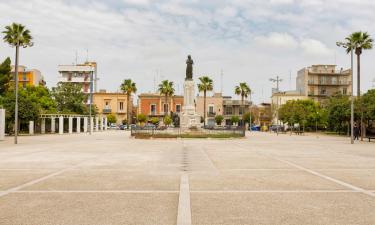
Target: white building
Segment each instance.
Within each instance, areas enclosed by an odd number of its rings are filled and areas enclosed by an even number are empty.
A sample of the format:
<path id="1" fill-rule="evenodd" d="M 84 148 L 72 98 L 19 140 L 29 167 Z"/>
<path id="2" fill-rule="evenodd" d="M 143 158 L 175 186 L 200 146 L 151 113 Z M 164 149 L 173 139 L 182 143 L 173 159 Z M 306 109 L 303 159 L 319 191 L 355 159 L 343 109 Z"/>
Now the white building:
<path id="1" fill-rule="evenodd" d="M 93 79 L 93 91 L 96 92 L 97 86 L 97 64 L 94 62 L 86 62 L 85 64 L 69 65 L 60 65 L 58 66 L 59 76 L 59 82 L 68 83 L 74 83 L 81 84 L 82 86 L 82 92 L 86 93 L 90 93 L 90 77 L 92 73 Z"/>

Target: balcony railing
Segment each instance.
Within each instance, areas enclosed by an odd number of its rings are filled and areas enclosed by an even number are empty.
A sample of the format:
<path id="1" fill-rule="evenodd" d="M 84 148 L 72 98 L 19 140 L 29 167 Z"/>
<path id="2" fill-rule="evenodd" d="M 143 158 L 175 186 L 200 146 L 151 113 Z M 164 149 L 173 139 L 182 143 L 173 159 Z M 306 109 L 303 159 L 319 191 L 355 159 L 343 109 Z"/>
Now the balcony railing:
<path id="1" fill-rule="evenodd" d="M 213 117 L 216 116 L 216 112 L 207 112 L 207 116 L 209 117 Z"/>
<path id="2" fill-rule="evenodd" d="M 103 113 L 111 113 L 113 111 L 110 109 L 103 109 Z"/>

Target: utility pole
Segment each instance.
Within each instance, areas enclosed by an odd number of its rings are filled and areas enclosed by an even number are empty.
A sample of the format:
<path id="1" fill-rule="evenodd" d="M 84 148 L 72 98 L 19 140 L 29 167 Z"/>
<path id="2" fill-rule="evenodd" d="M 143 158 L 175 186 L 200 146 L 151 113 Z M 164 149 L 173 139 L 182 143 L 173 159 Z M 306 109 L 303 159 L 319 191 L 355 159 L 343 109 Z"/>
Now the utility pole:
<path id="1" fill-rule="evenodd" d="M 277 130 L 277 136 L 279 133 L 279 117 L 278 113 L 279 103 L 279 83 L 283 81 L 282 80 L 279 76 L 276 76 L 276 80 L 275 78 L 270 78 L 269 80 L 274 83 L 276 83 L 276 90 L 277 98 L 276 111 L 277 127 L 276 132 Z"/>

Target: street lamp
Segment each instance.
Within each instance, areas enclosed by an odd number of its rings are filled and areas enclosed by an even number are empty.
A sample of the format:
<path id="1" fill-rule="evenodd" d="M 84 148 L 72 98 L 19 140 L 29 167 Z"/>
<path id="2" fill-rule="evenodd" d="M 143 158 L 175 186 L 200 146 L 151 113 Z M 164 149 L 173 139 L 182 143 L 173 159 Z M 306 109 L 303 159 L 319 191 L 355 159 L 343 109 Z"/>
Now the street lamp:
<path id="1" fill-rule="evenodd" d="M 271 78 L 268 80 L 274 83 L 276 83 L 277 87 L 276 89 L 277 97 L 276 112 L 276 116 L 277 122 L 276 120 L 277 124 L 277 128 L 276 130 L 277 132 L 277 136 L 279 133 L 279 117 L 278 113 L 279 99 L 279 83 L 282 82 L 282 79 L 278 78 L 280 77 L 278 76 L 275 78 L 277 79 Z"/>
<path id="2" fill-rule="evenodd" d="M 349 43 L 338 42 L 335 44 L 339 47 L 342 47 L 346 49 L 351 48 L 351 84 L 352 89 L 351 92 L 351 144 L 354 144 L 354 133 L 353 135 L 354 129 L 354 107 L 353 86 L 353 52 L 354 46 L 351 46 L 347 44 Z"/>

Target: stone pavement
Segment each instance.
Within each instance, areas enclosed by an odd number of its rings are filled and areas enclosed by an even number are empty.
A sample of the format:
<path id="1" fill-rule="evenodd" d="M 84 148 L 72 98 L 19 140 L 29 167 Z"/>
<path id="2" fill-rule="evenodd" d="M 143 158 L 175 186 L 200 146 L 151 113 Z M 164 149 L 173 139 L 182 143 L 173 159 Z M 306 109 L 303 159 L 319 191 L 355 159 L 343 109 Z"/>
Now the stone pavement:
<path id="1" fill-rule="evenodd" d="M 362 142 L 351 146 L 347 138 L 328 136 L 294 136 L 263 133 L 251 133 L 244 139 L 222 140 L 137 140 L 129 138 L 129 133 L 121 131 L 110 131 L 102 133 L 69 135 L 50 135 L 30 137 L 20 137 L 20 145 L 14 146 L 10 137 L 0 144 L 0 225 L 144 225 L 149 224 L 172 225 L 245 225 L 249 224 L 264 225 L 276 224 L 301 225 L 371 225 L 375 224 L 375 143 Z"/>

